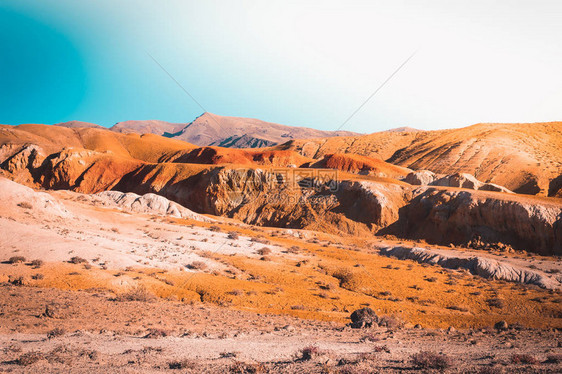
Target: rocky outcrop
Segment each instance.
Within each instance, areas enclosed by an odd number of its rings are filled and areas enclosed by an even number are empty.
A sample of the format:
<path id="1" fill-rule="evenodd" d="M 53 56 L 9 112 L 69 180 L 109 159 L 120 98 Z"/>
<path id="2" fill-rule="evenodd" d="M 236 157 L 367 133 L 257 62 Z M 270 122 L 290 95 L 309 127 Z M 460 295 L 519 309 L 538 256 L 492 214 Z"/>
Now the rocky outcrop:
<path id="1" fill-rule="evenodd" d="M 483 257 L 465 255 L 459 252 L 443 253 L 423 248 L 398 246 L 396 247 L 385 247 L 380 249 L 379 253 L 382 255 L 395 257 L 399 259 L 409 259 L 421 263 L 427 263 L 437 265 L 451 269 L 467 269 L 473 274 L 489 279 L 502 280 L 526 284 L 531 284 L 548 289 L 562 289 L 562 284 L 561 280 L 539 271 L 520 267 L 510 264 Z"/>
<path id="2" fill-rule="evenodd" d="M 20 146 L 9 144 L 5 144 L 0 149 L 0 169 L 2 169 L 13 176 L 13 179 L 19 182 L 31 182 L 33 179 L 33 173 L 35 169 L 39 168 L 45 158 L 42 149 L 38 146 L 33 144 Z"/>
<path id="3" fill-rule="evenodd" d="M 155 215 L 169 216 L 178 218 L 191 219 L 199 221 L 210 222 L 215 220 L 207 218 L 161 196 L 150 193 L 141 196 L 133 193 L 125 193 L 117 191 L 104 191 L 93 196 L 97 197 L 96 202 L 106 206 L 116 207 L 129 212 L 148 214 Z"/>
<path id="4" fill-rule="evenodd" d="M 152 192 L 164 196 L 197 212 L 236 218 L 250 224 L 280 227 L 318 229 L 351 233 L 372 233 L 398 219 L 398 212 L 411 196 L 410 188 L 395 184 L 360 181 L 339 181 L 309 173 L 310 177 L 297 181 L 299 170 L 278 172 L 260 169 L 242 169 L 212 168 L 176 181 L 158 182 L 158 173 L 151 170 L 140 170 L 130 175 L 114 188 L 123 191 L 131 191 L 141 194 Z"/>
<path id="5" fill-rule="evenodd" d="M 428 183 L 429 185 L 450 187 L 454 187 L 470 189 L 477 190 L 483 190 L 500 192 L 513 193 L 505 188 L 501 186 L 491 183 L 484 183 L 476 179 L 473 175 L 465 173 L 456 173 L 437 179 L 432 182 Z"/>
<path id="6" fill-rule="evenodd" d="M 436 174 L 428 170 L 417 170 L 419 171 L 414 171 L 410 173 L 404 178 L 403 181 L 412 185 L 428 185 L 436 180 L 437 178 Z"/>
<path id="7" fill-rule="evenodd" d="M 414 191 L 416 196 L 400 213 L 400 220 L 393 227 L 397 235 L 412 238 L 421 238 L 433 243 L 446 244 L 450 243 L 459 244 L 467 243 L 475 236 L 479 236 L 483 241 L 493 243 L 501 242 L 510 245 L 516 249 L 535 251 L 543 254 L 562 255 L 562 204 L 510 195 L 491 194 L 486 192 L 430 189 L 420 189 Z"/>
<path id="8" fill-rule="evenodd" d="M 506 188 L 493 183 L 484 183 L 476 179 L 473 175 L 466 173 L 457 173 L 440 177 L 428 170 L 418 170 L 420 171 L 415 171 L 407 175 L 403 180 L 407 183 L 414 185 L 429 185 L 447 187 L 451 187 L 500 192 L 511 193 L 513 192 Z"/>

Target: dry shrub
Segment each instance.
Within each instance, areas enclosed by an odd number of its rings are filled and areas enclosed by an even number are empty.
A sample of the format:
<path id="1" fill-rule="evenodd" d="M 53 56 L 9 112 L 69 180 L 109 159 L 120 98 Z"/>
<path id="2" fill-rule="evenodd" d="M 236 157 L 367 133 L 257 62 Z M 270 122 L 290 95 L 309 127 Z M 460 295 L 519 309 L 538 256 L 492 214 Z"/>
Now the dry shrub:
<path id="1" fill-rule="evenodd" d="M 228 238 L 231 239 L 235 240 L 239 239 L 239 235 L 238 233 L 234 231 L 230 231 L 228 234 Z"/>
<path id="2" fill-rule="evenodd" d="M 31 209 L 34 207 L 28 202 L 21 202 L 16 205 L 18 206 L 25 209 Z"/>
<path id="3" fill-rule="evenodd" d="M 43 359 L 44 359 L 44 355 L 40 352 L 32 351 L 23 354 L 14 361 L 16 365 L 24 366 L 28 366 L 33 364 Z"/>
<path id="4" fill-rule="evenodd" d="M 339 268 L 331 275 L 340 281 L 340 287 L 350 290 L 355 290 L 358 286 L 360 282 L 358 276 L 354 272 L 347 268 Z"/>
<path id="5" fill-rule="evenodd" d="M 188 265 L 187 266 L 188 268 L 194 270 L 204 270 L 208 267 L 206 263 L 201 261 L 195 261 Z"/>
<path id="6" fill-rule="evenodd" d="M 479 370 L 476 372 L 479 374 L 502 374 L 504 373 L 504 369 L 502 367 L 498 366 L 487 366 L 483 367 Z"/>
<path id="7" fill-rule="evenodd" d="M 35 274 L 30 277 L 35 280 L 40 280 L 44 279 L 44 275 L 39 273 Z"/>
<path id="8" fill-rule="evenodd" d="M 156 300 L 156 296 L 149 291 L 144 285 L 138 285 L 125 292 L 118 295 L 114 300 L 122 302 L 127 301 L 153 302 Z"/>
<path id="9" fill-rule="evenodd" d="M 395 329 L 403 327 L 406 324 L 403 320 L 396 316 L 381 316 L 379 320 L 378 325 L 382 327 L 385 327 L 389 329 Z"/>
<path id="10" fill-rule="evenodd" d="M 321 355 L 321 351 L 317 346 L 311 345 L 312 346 L 307 346 L 299 350 L 298 353 L 297 357 L 299 360 L 306 361 L 310 360 Z"/>
<path id="11" fill-rule="evenodd" d="M 169 369 L 175 370 L 182 369 L 194 369 L 198 366 L 197 365 L 194 361 L 185 359 L 186 360 L 178 360 L 170 362 L 168 364 Z"/>
<path id="12" fill-rule="evenodd" d="M 88 261 L 87 260 L 83 258 L 78 256 L 73 256 L 69 261 L 69 263 L 75 264 L 79 264 L 88 263 Z"/>
<path id="13" fill-rule="evenodd" d="M 10 275 L 9 283 L 10 283 L 15 286 L 24 286 L 24 277 L 22 276 L 17 277 L 13 277 L 13 279 Z"/>
<path id="14" fill-rule="evenodd" d="M 30 264 L 32 267 L 37 268 L 41 267 L 44 263 L 43 261 L 39 259 L 34 259 L 36 260 L 32 260 Z"/>
<path id="15" fill-rule="evenodd" d="M 317 296 L 324 299 L 328 299 L 330 297 L 328 293 L 324 292 L 319 292 Z"/>
<path id="16" fill-rule="evenodd" d="M 492 299 L 487 299 L 486 302 L 489 305 L 487 306 L 493 307 L 500 308 L 500 309 L 504 307 L 504 303 L 502 299 L 496 298 L 490 298 Z"/>
<path id="17" fill-rule="evenodd" d="M 253 242 L 263 244 L 270 244 L 270 241 L 261 236 L 259 237 L 255 237 L 250 239 L 252 243 Z"/>
<path id="18" fill-rule="evenodd" d="M 417 368 L 426 370 L 433 369 L 444 370 L 452 365 L 451 359 L 445 355 L 427 351 L 423 351 L 418 353 L 411 356 L 412 361 L 413 365 Z"/>
<path id="19" fill-rule="evenodd" d="M 150 329 L 148 333 L 143 337 L 149 339 L 150 339 L 166 337 L 169 335 L 168 331 L 162 329 L 158 329 L 154 328 L 155 329 Z"/>
<path id="20" fill-rule="evenodd" d="M 66 333 L 64 329 L 57 327 L 47 333 L 47 338 L 50 339 L 51 339 L 63 336 Z"/>
<path id="21" fill-rule="evenodd" d="M 287 249 L 288 254 L 289 253 L 296 254 L 300 252 L 301 250 L 301 248 L 297 246 L 291 246 L 291 247 Z"/>
<path id="22" fill-rule="evenodd" d="M 8 259 L 8 263 L 14 264 L 18 263 L 22 263 L 26 261 L 26 258 L 22 256 L 13 256 Z"/>
<path id="23" fill-rule="evenodd" d="M 527 354 L 513 354 L 511 357 L 511 362 L 514 364 L 528 364 L 532 365 L 538 363 L 538 361 L 534 356 Z"/>
<path id="24" fill-rule="evenodd" d="M 257 254 L 264 256 L 267 255 L 271 254 L 271 249 L 267 247 L 260 248 L 262 249 L 257 250 Z"/>
<path id="25" fill-rule="evenodd" d="M 221 230 L 221 228 L 219 226 L 213 225 L 209 227 L 209 230 L 213 232 L 220 232 Z"/>
<path id="26" fill-rule="evenodd" d="M 562 363 L 562 354 L 550 354 L 552 355 L 548 355 L 547 358 L 546 362 L 549 363 L 554 364 L 558 364 Z"/>
<path id="27" fill-rule="evenodd" d="M 451 305 L 453 306 L 448 306 L 447 309 L 452 310 L 454 310 L 462 312 L 468 312 L 468 309 L 464 307 L 456 305 Z"/>
<path id="28" fill-rule="evenodd" d="M 46 305 L 45 310 L 43 314 L 46 317 L 50 318 L 59 319 L 66 318 L 67 316 L 66 309 L 63 305 L 55 304 L 50 304 Z"/>
<path id="29" fill-rule="evenodd" d="M 256 374 L 263 373 L 267 372 L 267 368 L 261 363 L 246 363 L 237 361 L 229 367 L 229 372 L 239 374 Z"/>

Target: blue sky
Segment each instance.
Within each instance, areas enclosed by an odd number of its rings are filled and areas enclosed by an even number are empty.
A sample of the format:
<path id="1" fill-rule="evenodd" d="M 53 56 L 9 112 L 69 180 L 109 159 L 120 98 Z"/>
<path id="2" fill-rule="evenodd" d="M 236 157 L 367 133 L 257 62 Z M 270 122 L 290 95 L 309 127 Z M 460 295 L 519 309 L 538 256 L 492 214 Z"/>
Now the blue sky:
<path id="1" fill-rule="evenodd" d="M 161 69 L 148 55 L 152 55 L 207 111 L 223 115 L 252 117 L 274 122 L 332 130 L 337 129 L 407 57 L 417 50 L 416 55 L 342 129 L 367 133 L 403 126 L 431 129 L 459 127 L 481 122 L 536 122 L 562 119 L 562 1 L 178 1 L 2 0 L 0 4 L 0 124 L 55 123 L 73 120 L 93 122 L 106 126 L 125 120 L 158 119 L 174 122 L 188 122 L 203 111 Z"/>

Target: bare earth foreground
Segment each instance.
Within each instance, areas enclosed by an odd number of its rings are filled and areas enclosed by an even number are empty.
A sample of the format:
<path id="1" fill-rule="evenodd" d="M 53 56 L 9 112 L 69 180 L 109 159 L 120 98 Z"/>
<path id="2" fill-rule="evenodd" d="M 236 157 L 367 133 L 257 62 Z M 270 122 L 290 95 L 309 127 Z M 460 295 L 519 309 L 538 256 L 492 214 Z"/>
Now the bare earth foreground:
<path id="1" fill-rule="evenodd" d="M 277 373 L 298 372 L 354 373 L 377 372 L 403 372 L 418 371 L 411 357 L 421 351 L 443 352 L 450 361 L 449 372 L 484 372 L 488 373 L 511 372 L 560 372 L 560 334 L 552 330 L 537 330 L 521 328 L 498 332 L 491 329 L 464 330 L 375 328 L 371 329 L 351 329 L 340 324 L 305 320 L 286 316 L 263 315 L 204 305 L 188 305 L 177 302 L 115 302 L 108 293 L 76 292 L 2 285 L 0 295 L 2 313 L 0 317 L 1 333 L 0 369 L 6 372 L 94 372 L 98 373 L 169 372 L 272 372 Z M 312 352 L 310 360 L 303 360 L 303 352 L 308 347 Z M 533 364 L 514 364 L 518 358 L 525 360 L 534 359 Z M 45 306 L 54 304 L 59 306 L 45 314 Z M 57 328 L 66 332 L 60 336 L 51 332 Z"/>

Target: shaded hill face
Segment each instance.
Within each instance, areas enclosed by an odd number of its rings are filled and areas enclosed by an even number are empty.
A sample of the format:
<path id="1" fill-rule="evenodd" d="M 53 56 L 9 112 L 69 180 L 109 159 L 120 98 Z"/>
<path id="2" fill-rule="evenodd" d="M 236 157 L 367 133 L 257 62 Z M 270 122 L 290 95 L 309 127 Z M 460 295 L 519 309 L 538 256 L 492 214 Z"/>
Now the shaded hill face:
<path id="1" fill-rule="evenodd" d="M 562 174 L 562 122 L 528 124 L 481 124 L 459 129 L 436 131 L 408 132 L 381 132 L 363 136 L 304 140 L 294 140 L 275 147 L 277 149 L 294 150 L 308 157 L 316 158 L 333 153 L 352 153 L 381 159 L 391 163 L 416 170 L 425 169 L 441 174 L 470 173 L 483 182 L 501 185 L 517 193 L 548 195 L 550 181 Z"/>
<path id="2" fill-rule="evenodd" d="M 53 125 L 56 126 L 71 128 L 94 128 L 105 129 L 102 126 L 92 123 L 80 121 L 70 121 L 68 122 L 60 123 Z"/>
<path id="3" fill-rule="evenodd" d="M 351 154 L 330 154 L 324 156 L 322 159 L 310 165 L 310 167 L 317 168 L 323 168 L 336 169 L 347 172 L 366 175 L 372 175 L 397 179 L 401 179 L 408 175 L 411 171 L 410 169 L 390 164 L 383 161 L 382 160 L 369 157 Z"/>
<path id="4" fill-rule="evenodd" d="M 110 128 L 110 130 L 121 133 L 153 134 L 158 135 L 172 134 L 180 130 L 186 125 L 181 123 L 171 123 L 163 121 L 155 120 L 131 120 L 129 121 L 119 122 Z"/>

